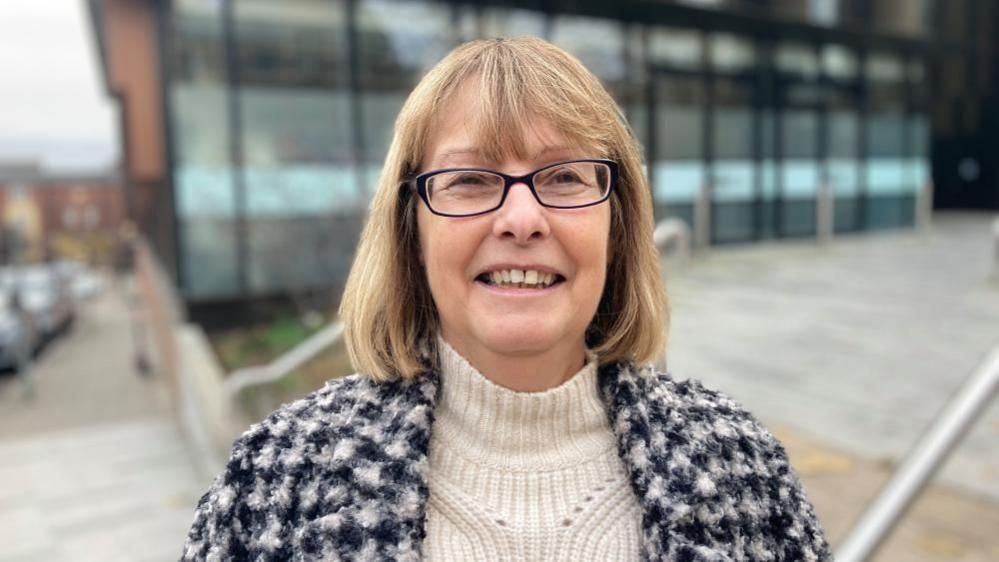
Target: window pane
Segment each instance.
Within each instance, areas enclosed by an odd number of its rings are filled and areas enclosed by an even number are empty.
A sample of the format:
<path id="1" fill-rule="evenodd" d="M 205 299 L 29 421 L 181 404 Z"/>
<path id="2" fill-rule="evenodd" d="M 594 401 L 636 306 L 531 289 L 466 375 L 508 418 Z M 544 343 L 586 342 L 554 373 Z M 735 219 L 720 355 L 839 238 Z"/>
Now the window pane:
<path id="1" fill-rule="evenodd" d="M 786 199 L 814 199 L 818 180 L 817 144 L 818 120 L 814 111 L 789 109 L 783 113 L 782 131 L 783 161 L 783 194 Z"/>
<path id="2" fill-rule="evenodd" d="M 858 62 L 856 54 L 851 50 L 845 47 L 837 45 L 827 45 L 822 48 L 821 55 L 823 72 L 829 77 L 842 80 L 855 80 L 858 76 Z"/>
<path id="3" fill-rule="evenodd" d="M 699 31 L 675 28 L 657 27 L 652 30 L 649 35 L 649 57 L 651 62 L 676 67 L 694 69 L 701 67 L 702 57 L 702 43 Z"/>
<path id="4" fill-rule="evenodd" d="M 755 228 L 755 208 L 753 204 L 755 187 L 754 138 L 754 116 L 752 104 L 752 83 L 718 77 L 714 84 L 714 98 L 715 104 L 712 122 L 713 155 L 712 196 L 715 218 L 712 223 L 713 239 L 719 243 L 740 241 L 752 239 Z"/>
<path id="5" fill-rule="evenodd" d="M 829 153 L 828 164 L 829 181 L 835 194 L 839 196 L 852 196 L 858 194 L 859 150 L 858 140 L 859 128 L 859 116 L 857 111 L 849 109 L 831 109 L 828 114 Z"/>
<path id="6" fill-rule="evenodd" d="M 914 194 L 923 188 L 930 179 L 930 162 L 929 158 L 930 128 L 928 115 L 916 115 L 911 118 L 909 124 L 909 133 L 911 137 L 910 153 L 907 161 L 904 180 L 909 192 Z"/>
<path id="7" fill-rule="evenodd" d="M 711 33 L 708 38 L 710 45 L 711 59 L 713 67 L 720 71 L 738 71 L 752 69 L 756 63 L 756 52 L 752 41 L 746 38 L 726 33 Z"/>
<path id="8" fill-rule="evenodd" d="M 905 164 L 904 144 L 905 128 L 904 103 L 905 90 L 903 84 L 905 69 L 901 58 L 887 53 L 873 53 L 868 58 L 865 70 L 869 83 L 868 98 L 867 149 L 868 153 L 867 172 L 868 194 L 872 196 L 899 196 L 912 190 L 906 184 L 903 175 Z"/>
<path id="9" fill-rule="evenodd" d="M 331 230 L 332 216 L 362 213 L 368 196 L 356 173 L 349 92 L 345 9 L 342 2 L 319 0 L 296 0 L 277 3 L 264 0 L 238 0 L 233 4 L 239 70 L 243 160 L 242 180 L 246 190 L 246 207 L 248 259 L 247 268 L 249 290 L 256 294 L 334 285 L 334 255 L 326 252 L 302 252 L 303 248 L 325 249 L 336 234 Z"/>
<path id="10" fill-rule="evenodd" d="M 174 179 L 178 220 L 179 252 L 185 298 L 194 299 L 230 295 L 238 290 L 235 218 L 234 174 L 230 160 L 230 126 L 223 43 L 221 11 L 212 5 L 196 3 L 179 3 L 171 15 L 172 49 L 169 61 L 172 79 L 169 92 L 171 106 L 173 154 L 175 158 Z"/>
<path id="11" fill-rule="evenodd" d="M 891 54 L 881 53 L 872 53 L 867 59 L 865 67 L 865 72 L 868 80 L 883 83 L 896 83 L 903 82 L 905 77 L 905 67 L 900 57 Z"/>
<path id="12" fill-rule="evenodd" d="M 652 187 L 657 217 L 682 216 L 692 225 L 693 205 L 706 180 L 706 169 L 704 163 L 704 109 L 705 95 L 702 83 L 699 79 L 660 76 L 655 79 L 655 152 L 650 157 L 654 183 Z"/>
<path id="13" fill-rule="evenodd" d="M 362 113 L 362 129 L 365 147 L 363 156 L 364 182 L 371 190 L 376 185 L 392 135 L 394 121 L 404 101 L 423 73 L 442 58 L 454 45 L 457 35 L 452 33 L 450 8 L 444 4 L 395 0 L 370 0 L 358 4 L 359 63 Z"/>
<path id="14" fill-rule="evenodd" d="M 555 18 L 552 36 L 552 42 L 578 57 L 585 66 L 603 81 L 612 91 L 626 79 L 623 57 L 624 47 L 624 27 L 617 21 L 571 16 L 559 16 Z"/>
<path id="15" fill-rule="evenodd" d="M 871 20 L 875 28 L 901 35 L 912 36 L 921 36 L 929 34 L 933 0 L 870 0 Z M 953 4 L 958 4 L 953 0 L 938 0 Z"/>
<path id="16" fill-rule="evenodd" d="M 776 15 L 784 19 L 803 21 L 826 26 L 834 26 L 842 20 L 848 3 L 843 0 L 777 0 L 770 3 L 770 10 Z"/>
<path id="17" fill-rule="evenodd" d="M 714 160 L 714 200 L 719 201 L 744 201 L 752 198 L 754 177 L 753 172 L 753 121 L 752 94 L 746 85 L 730 80 L 718 79 L 715 83 L 715 111 L 713 117 Z"/>
<path id="18" fill-rule="evenodd" d="M 545 21 L 543 13 L 534 11 L 509 8 L 495 8 L 491 7 L 482 10 L 482 31 L 485 38 L 499 37 L 511 37 L 525 35 L 541 37 L 544 33 Z"/>
<path id="19" fill-rule="evenodd" d="M 784 73 L 809 79 L 817 76 L 819 68 L 819 62 L 815 51 L 811 46 L 798 44 L 791 44 L 785 43 L 777 46 L 775 54 L 775 62 L 778 70 Z"/>

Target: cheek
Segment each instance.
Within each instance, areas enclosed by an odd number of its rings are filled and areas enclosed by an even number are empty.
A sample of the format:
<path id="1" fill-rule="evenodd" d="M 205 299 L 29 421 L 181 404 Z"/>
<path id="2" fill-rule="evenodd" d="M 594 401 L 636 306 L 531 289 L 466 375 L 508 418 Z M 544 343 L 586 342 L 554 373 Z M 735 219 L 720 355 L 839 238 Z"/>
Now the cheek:
<path id="1" fill-rule="evenodd" d="M 419 250 L 420 260 L 424 268 L 425 276 L 432 290 L 437 286 L 439 277 L 440 279 L 439 271 L 442 265 L 440 261 L 441 252 L 439 246 L 439 238 L 433 227 L 420 227 Z"/>
<path id="2" fill-rule="evenodd" d="M 417 230 L 418 236 L 417 240 L 419 260 L 424 269 L 424 277 L 432 294 L 436 293 L 435 288 L 437 276 L 436 274 L 437 260 L 437 241 L 432 223 L 432 217 L 427 217 L 421 208 L 417 213 Z"/>
<path id="3" fill-rule="evenodd" d="M 571 247 L 570 252 L 578 268 L 578 272 L 585 281 L 585 291 L 589 300 L 598 300 L 602 292 L 606 279 L 612 243 L 609 234 L 609 215 L 604 214 L 596 216 L 591 220 L 573 224 L 571 229 L 567 233 L 566 241 Z"/>
<path id="4" fill-rule="evenodd" d="M 587 248 L 592 259 L 605 272 L 610 261 L 612 252 L 613 242 L 610 235 L 611 225 L 611 220 L 609 209 L 603 209 L 604 212 L 599 215 L 591 224 L 587 225 L 585 233 L 580 233 L 580 239 L 585 239 Z"/>
<path id="5" fill-rule="evenodd" d="M 438 221 L 434 216 L 426 217 L 421 216 L 418 222 L 419 242 L 420 248 L 419 253 L 428 284 L 435 299 L 453 293 L 465 278 L 465 269 L 469 260 L 468 242 L 471 238 L 468 233 L 463 231 L 459 225 Z"/>

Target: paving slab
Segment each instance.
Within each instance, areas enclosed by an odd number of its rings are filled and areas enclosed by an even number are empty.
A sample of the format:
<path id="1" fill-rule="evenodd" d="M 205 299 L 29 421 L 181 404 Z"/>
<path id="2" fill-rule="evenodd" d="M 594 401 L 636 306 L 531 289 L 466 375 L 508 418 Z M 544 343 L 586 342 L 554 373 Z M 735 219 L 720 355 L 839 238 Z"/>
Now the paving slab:
<path id="1" fill-rule="evenodd" d="M 126 305 L 127 284 L 110 284 L 107 292 L 82 307 L 72 331 L 51 343 L 37 359 L 31 370 L 33 398 L 26 401 L 21 380 L 11 375 L 0 376 L 0 562 L 29 561 L 170 561 L 178 559 L 198 498 L 207 489 L 211 476 L 200 473 L 190 446 L 176 423 L 166 382 L 155 375 L 143 378 L 133 368 L 132 326 Z"/>
<path id="2" fill-rule="evenodd" d="M 29 559 L 50 560 L 176 560 L 193 514 L 193 506 L 207 485 L 188 453 L 187 446 L 172 419 L 150 418 L 33 435 L 25 439 L 0 441 L 0 546 L 0 561 Z"/>
<path id="3" fill-rule="evenodd" d="M 816 506 L 838 540 L 881 484 L 971 372 L 999 342 L 999 280 L 994 272 L 994 242 L 989 235 L 993 213 L 935 213 L 932 232 L 896 231 L 846 236 L 820 247 L 813 241 L 786 241 L 716 248 L 685 263 L 669 259 L 663 264 L 672 303 L 672 332 L 667 363 L 675 378 L 696 378 L 733 396 L 765 422 L 817 450 L 835 451 L 826 455 L 846 476 L 812 482 Z M 984 546 L 962 550 L 966 555 L 916 558 L 913 549 L 878 560 L 999 560 L 999 542 L 993 531 L 972 533 L 978 523 L 986 522 L 999 529 L 999 400 L 994 400 L 936 478 L 941 494 L 957 494 L 959 510 L 941 511 L 958 521 L 963 541 Z M 792 462 L 804 466 L 811 462 L 792 451 Z M 920 502 L 935 503 L 942 495 L 929 493 Z M 850 488 L 865 491 L 846 501 Z"/>
<path id="4" fill-rule="evenodd" d="M 870 562 L 994 562 L 999 559 L 999 543 L 995 530 L 999 528 L 999 506 L 988 499 L 958 491 L 946 485 L 934 483 L 925 490 L 876 553 Z M 773 429 L 785 447 L 809 497 L 815 506 L 828 538 L 833 545 L 840 545 L 860 513 L 876 496 L 895 468 L 890 462 L 868 459 L 826 446 L 820 440 L 789 427 L 777 425 Z"/>

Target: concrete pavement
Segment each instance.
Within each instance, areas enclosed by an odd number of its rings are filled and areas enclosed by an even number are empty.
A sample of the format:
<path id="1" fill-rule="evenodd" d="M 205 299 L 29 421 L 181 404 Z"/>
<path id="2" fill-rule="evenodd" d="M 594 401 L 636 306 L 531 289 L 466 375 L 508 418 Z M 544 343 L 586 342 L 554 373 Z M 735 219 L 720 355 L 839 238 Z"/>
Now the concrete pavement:
<path id="1" fill-rule="evenodd" d="M 992 346 L 999 345 L 999 280 L 990 276 L 992 266 L 991 213 L 936 213 L 933 233 L 925 237 L 907 230 L 843 237 L 822 248 L 811 241 L 783 242 L 716 249 L 682 267 L 668 261 L 664 265 L 673 306 L 672 336 L 667 363 L 676 378 L 694 377 L 735 397 L 789 443 L 793 461 L 800 469 L 833 540 L 838 540 L 884 479 Z M 958 534 L 949 536 L 960 556 L 931 554 L 912 541 L 890 553 L 888 548 L 878 560 L 999 560 L 999 502 L 999 401 L 995 401 L 943 470 L 936 491 L 952 499 L 936 516 Z"/>
<path id="2" fill-rule="evenodd" d="M 193 456 L 174 420 L 165 383 L 158 376 L 141 377 L 134 372 L 129 320 L 123 292 L 111 289 L 81 309 L 76 325 L 68 335 L 52 343 L 34 365 L 35 401 L 23 402 L 19 381 L 12 375 L 0 376 L 0 561 L 162 561 L 178 559 L 197 499 L 207 488 L 210 476 L 199 473 Z"/>

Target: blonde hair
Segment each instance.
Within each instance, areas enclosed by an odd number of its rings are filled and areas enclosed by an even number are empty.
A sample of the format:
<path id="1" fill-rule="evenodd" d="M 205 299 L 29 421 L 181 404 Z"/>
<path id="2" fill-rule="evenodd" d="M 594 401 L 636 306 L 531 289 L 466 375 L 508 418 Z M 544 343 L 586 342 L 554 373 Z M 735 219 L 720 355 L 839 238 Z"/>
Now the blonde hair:
<path id="1" fill-rule="evenodd" d="M 418 171 L 437 118 L 460 86 L 471 80 L 478 80 L 475 135 L 484 157 L 497 162 L 504 156 L 522 157 L 524 130 L 535 117 L 551 123 L 571 145 L 590 149 L 619 163 L 620 177 L 611 204 L 611 231 L 607 277 L 604 292 L 585 338 L 602 364 L 620 360 L 649 361 L 664 353 L 670 312 L 654 243 L 651 193 L 642 166 L 641 149 L 617 106 L 598 79 L 570 54 L 539 38 L 475 40 L 457 47 L 425 75 L 405 102 L 395 124 L 394 134 L 339 308 L 347 349 L 355 369 L 379 381 L 400 377 L 410 379 L 432 366 L 438 317 L 420 259 L 415 206 L 419 202 L 400 183 Z"/>

